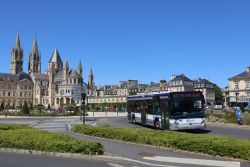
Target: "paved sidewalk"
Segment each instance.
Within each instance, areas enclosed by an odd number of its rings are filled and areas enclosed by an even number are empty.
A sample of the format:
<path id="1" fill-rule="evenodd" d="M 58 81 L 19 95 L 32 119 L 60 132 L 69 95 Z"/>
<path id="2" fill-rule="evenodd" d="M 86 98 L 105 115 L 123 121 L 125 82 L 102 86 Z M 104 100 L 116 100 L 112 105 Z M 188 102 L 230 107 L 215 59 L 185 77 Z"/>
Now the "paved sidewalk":
<path id="1" fill-rule="evenodd" d="M 86 117 L 122 117 L 127 116 L 127 112 L 117 112 L 119 113 L 115 112 L 87 112 L 88 116 Z M 67 118 L 69 117 L 74 118 L 78 118 L 81 116 L 53 116 L 55 117 L 49 116 L 29 116 L 31 117 L 27 116 L 7 116 L 7 117 L 3 115 L 0 115 L 0 118 Z"/>

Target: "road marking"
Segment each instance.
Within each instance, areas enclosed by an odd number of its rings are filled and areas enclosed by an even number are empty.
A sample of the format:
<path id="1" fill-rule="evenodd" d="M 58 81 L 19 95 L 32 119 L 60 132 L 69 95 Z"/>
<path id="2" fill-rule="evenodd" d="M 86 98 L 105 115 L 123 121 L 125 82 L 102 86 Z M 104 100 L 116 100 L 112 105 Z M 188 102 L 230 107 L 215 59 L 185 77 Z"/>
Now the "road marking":
<path id="1" fill-rule="evenodd" d="M 174 163 L 188 164 L 199 165 L 209 166 L 224 167 L 240 167 L 240 162 L 232 161 L 225 161 L 213 160 L 195 159 L 183 158 L 169 157 L 159 156 L 155 156 L 153 157 L 143 157 L 143 159 L 155 161 L 165 162 Z"/>
<path id="2" fill-rule="evenodd" d="M 106 163 L 109 165 L 113 167 L 125 167 L 123 166 L 118 164 L 110 163 Z"/>

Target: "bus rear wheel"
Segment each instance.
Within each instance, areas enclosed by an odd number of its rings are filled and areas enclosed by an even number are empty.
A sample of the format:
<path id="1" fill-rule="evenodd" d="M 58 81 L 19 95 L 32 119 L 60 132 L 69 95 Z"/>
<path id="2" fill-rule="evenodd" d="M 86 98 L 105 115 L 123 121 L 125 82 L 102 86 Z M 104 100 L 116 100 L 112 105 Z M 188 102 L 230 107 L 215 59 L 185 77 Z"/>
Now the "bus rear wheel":
<path id="1" fill-rule="evenodd" d="M 136 124 L 136 121 L 134 115 L 132 118 L 132 123 L 135 124 Z"/>

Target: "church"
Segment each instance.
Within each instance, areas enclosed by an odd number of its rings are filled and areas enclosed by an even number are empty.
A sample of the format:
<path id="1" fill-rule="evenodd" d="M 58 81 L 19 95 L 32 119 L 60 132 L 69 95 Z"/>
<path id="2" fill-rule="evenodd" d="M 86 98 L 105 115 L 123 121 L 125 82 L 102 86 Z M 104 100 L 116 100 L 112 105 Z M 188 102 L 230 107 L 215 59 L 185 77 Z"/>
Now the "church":
<path id="1" fill-rule="evenodd" d="M 23 63 L 24 55 L 20 40 L 19 33 L 17 33 L 15 45 L 11 50 L 10 73 L 0 73 L 0 104 L 2 103 L 6 106 L 13 109 L 22 107 L 25 101 L 29 104 L 33 102 L 33 105 L 42 105 L 47 108 L 49 106 L 56 109 L 61 106 L 72 104 L 80 107 L 81 101 L 81 93 L 85 86 L 86 85 L 83 81 L 83 70 L 81 61 L 79 61 L 79 66 L 75 69 L 70 68 L 69 63 L 66 61 L 63 63 L 60 55 L 57 49 L 54 50 L 48 63 L 48 66 L 45 73 L 41 73 L 41 55 L 39 51 L 36 36 L 35 34 L 34 38 L 32 48 L 29 54 L 28 61 L 28 73 L 23 71 Z"/>

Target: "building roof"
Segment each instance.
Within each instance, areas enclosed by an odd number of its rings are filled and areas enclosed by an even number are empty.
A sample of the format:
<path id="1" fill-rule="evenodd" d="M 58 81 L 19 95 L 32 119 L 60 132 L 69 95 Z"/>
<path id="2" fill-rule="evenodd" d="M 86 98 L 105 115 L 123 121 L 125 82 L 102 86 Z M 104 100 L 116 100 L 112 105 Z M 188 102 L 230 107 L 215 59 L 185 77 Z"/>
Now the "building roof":
<path id="1" fill-rule="evenodd" d="M 206 83 L 211 84 L 213 83 L 211 82 L 210 81 L 206 79 L 199 78 L 195 80 L 194 81 L 195 85 L 197 83 L 204 84 L 208 84 Z"/>
<path id="2" fill-rule="evenodd" d="M 173 81 L 187 81 L 194 82 L 192 80 L 187 77 L 183 74 L 175 76 L 172 80 L 168 81 L 170 82 Z"/>
<path id="3" fill-rule="evenodd" d="M 74 69 L 73 69 L 69 71 L 69 77 L 74 78 L 82 78 L 82 76 Z"/>
<path id="4" fill-rule="evenodd" d="M 44 81 L 45 80 L 49 80 L 48 75 L 47 74 L 33 73 L 33 74 L 35 78 L 35 80 L 40 80 Z"/>
<path id="5" fill-rule="evenodd" d="M 16 81 L 22 81 L 20 80 L 26 79 L 30 81 L 32 81 L 31 77 L 29 76 L 30 75 L 24 72 L 23 72 L 16 74 L 4 73 L 0 73 L 0 81 L 14 81 L 18 82 Z"/>
<path id="6" fill-rule="evenodd" d="M 82 76 L 76 71 L 78 70 L 72 69 L 71 69 L 67 75 L 67 78 L 82 78 Z M 55 76 L 55 79 L 62 79 L 64 74 L 62 69 L 61 71 L 60 69 L 60 72 L 59 70 Z"/>
<path id="7" fill-rule="evenodd" d="M 160 83 L 154 83 L 152 82 L 146 89 L 145 91 L 146 93 L 149 92 L 159 91 L 160 89 Z"/>
<path id="8" fill-rule="evenodd" d="M 245 79 L 249 78 L 250 80 L 250 72 L 245 71 L 241 73 L 228 79 L 229 80 L 241 79 Z"/>
<path id="9" fill-rule="evenodd" d="M 55 47 L 55 49 L 49 61 L 50 64 L 52 62 L 59 63 L 63 64 L 59 53 L 57 49 Z"/>

